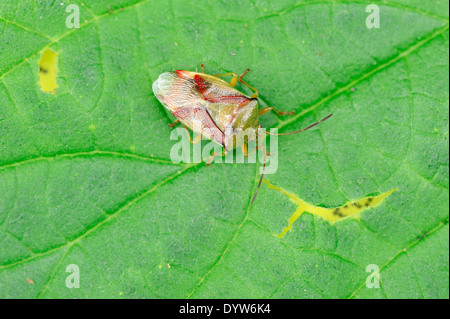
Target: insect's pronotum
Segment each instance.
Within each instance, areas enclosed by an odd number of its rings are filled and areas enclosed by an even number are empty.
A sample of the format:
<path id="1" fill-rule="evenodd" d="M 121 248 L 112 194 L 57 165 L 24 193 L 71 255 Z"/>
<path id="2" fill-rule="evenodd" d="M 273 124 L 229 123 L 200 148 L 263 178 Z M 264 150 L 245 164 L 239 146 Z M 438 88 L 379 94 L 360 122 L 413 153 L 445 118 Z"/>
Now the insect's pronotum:
<path id="1" fill-rule="evenodd" d="M 179 122 L 186 128 L 188 128 L 199 134 L 191 143 L 200 142 L 203 136 L 223 146 L 223 152 L 219 154 L 213 152 L 206 165 L 211 163 L 216 155 L 225 155 L 228 151 L 241 146 L 244 156 L 248 157 L 247 146 L 248 141 L 256 141 L 257 145 L 256 149 L 262 151 L 265 156 L 269 156 L 264 147 L 257 139 L 256 131 L 259 127 L 259 116 L 271 111 L 279 115 L 291 115 L 296 112 L 281 112 L 272 107 L 258 108 L 258 91 L 242 79 L 249 71 L 248 67 L 239 77 L 236 73 L 227 73 L 215 75 L 205 74 L 203 63 L 201 65 L 202 73 L 180 70 L 162 73 L 154 83 L 152 87 L 155 95 L 158 99 L 177 119 L 174 123 L 170 124 L 171 128 Z M 238 81 L 249 88 L 254 92 L 250 97 L 234 88 Z M 303 129 L 287 133 L 280 133 L 276 135 L 286 135 L 297 134 L 315 126 L 332 116 L 331 114 L 323 119 Z M 251 200 L 251 205 L 255 199 L 263 178 L 266 160 L 264 160 L 262 172 L 257 189 Z M 233 76 L 229 83 L 218 77 Z M 249 135 L 248 128 L 255 133 Z M 267 131 L 266 134 L 274 134 Z"/>

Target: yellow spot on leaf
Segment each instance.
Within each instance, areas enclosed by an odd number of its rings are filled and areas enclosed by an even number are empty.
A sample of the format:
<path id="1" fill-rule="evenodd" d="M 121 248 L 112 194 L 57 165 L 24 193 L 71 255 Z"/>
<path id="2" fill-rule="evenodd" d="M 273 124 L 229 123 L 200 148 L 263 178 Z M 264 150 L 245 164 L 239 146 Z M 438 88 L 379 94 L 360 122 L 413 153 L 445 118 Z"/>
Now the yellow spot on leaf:
<path id="1" fill-rule="evenodd" d="M 56 79 L 57 77 L 57 54 L 51 50 L 47 48 L 44 52 L 39 62 L 39 80 L 40 86 L 42 91 L 51 93 L 55 93 L 56 88 L 58 87 Z"/>
<path id="2" fill-rule="evenodd" d="M 349 216 L 358 217 L 363 210 L 379 205 L 386 197 L 397 189 L 394 189 L 378 196 L 368 197 L 348 203 L 340 207 L 330 208 L 326 208 L 312 205 L 305 202 L 296 196 L 272 184 L 266 180 L 264 180 L 269 188 L 279 191 L 287 196 L 298 205 L 297 209 L 289 219 L 288 222 L 288 226 L 284 228 L 281 234 L 276 237 L 282 237 L 291 229 L 293 224 L 305 211 L 323 218 L 333 223 Z"/>

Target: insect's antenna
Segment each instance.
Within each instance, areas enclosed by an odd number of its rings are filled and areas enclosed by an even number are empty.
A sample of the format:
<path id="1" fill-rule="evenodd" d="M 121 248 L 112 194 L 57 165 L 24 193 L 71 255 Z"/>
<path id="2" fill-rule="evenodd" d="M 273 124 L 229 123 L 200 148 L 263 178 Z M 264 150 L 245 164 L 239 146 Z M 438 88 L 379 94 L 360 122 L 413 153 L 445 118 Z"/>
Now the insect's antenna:
<path id="1" fill-rule="evenodd" d="M 259 190 L 264 176 L 266 163 L 266 152 L 264 147 L 258 141 L 258 149 L 262 149 L 264 153 L 264 160 L 262 173 L 256 190 L 252 198 L 250 205 L 252 205 L 257 195 Z"/>
<path id="2" fill-rule="evenodd" d="M 295 134 L 300 133 L 309 129 L 321 123 L 330 118 L 333 114 L 329 114 L 329 115 L 317 122 L 307 127 L 297 131 L 285 133 L 271 133 L 267 131 L 266 130 L 266 134 L 271 135 L 291 135 Z"/>

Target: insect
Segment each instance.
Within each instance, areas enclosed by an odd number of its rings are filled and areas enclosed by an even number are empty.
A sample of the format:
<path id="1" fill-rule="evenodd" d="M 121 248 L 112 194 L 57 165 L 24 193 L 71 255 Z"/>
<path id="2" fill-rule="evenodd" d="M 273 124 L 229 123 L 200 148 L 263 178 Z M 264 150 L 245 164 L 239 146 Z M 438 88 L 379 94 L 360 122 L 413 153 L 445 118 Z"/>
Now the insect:
<path id="1" fill-rule="evenodd" d="M 190 129 L 199 134 L 191 143 L 199 143 L 203 136 L 223 146 L 223 154 L 212 153 L 207 165 L 211 163 L 215 156 L 220 155 L 224 156 L 227 152 L 241 146 L 244 156 L 248 157 L 247 146 L 248 141 L 256 141 L 258 149 L 264 152 L 264 156 L 269 156 L 264 147 L 257 139 L 257 130 L 259 126 L 259 116 L 271 111 L 279 115 L 292 115 L 296 112 L 281 112 L 272 107 L 258 108 L 258 90 L 242 79 L 250 71 L 248 67 L 240 76 L 233 72 L 214 75 L 205 74 L 203 63 L 201 65 L 202 73 L 182 70 L 167 72 L 160 74 L 157 80 L 153 83 L 152 88 L 155 95 L 165 108 L 178 119 L 170 125 L 170 128 L 180 122 L 186 129 Z M 238 81 L 254 92 L 249 96 L 239 91 L 234 87 Z M 279 135 L 287 135 L 300 133 L 328 119 L 332 114 L 323 119 L 303 129 L 293 132 L 276 134 Z M 265 161 L 259 183 L 251 202 L 255 199 L 264 175 Z M 233 76 L 229 83 L 219 77 Z"/>

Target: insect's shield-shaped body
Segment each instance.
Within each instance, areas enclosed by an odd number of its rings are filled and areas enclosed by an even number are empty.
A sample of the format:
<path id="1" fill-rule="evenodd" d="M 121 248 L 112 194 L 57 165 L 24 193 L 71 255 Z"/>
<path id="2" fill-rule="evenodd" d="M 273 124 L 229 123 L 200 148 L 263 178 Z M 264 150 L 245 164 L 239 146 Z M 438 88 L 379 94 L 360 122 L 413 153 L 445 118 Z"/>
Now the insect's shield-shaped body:
<path id="1" fill-rule="evenodd" d="M 171 72 L 162 73 L 153 84 L 153 91 L 158 100 L 183 124 L 195 132 L 204 136 L 220 144 L 228 151 L 249 141 L 253 141 L 256 139 L 258 124 L 258 100 L 248 96 L 233 88 L 230 84 L 215 76 L 194 72 L 178 70 Z"/>
<path id="2" fill-rule="evenodd" d="M 162 73 L 153 84 L 153 90 L 155 95 L 164 106 L 168 110 L 185 126 L 198 133 L 223 146 L 225 153 L 238 146 L 242 146 L 244 152 L 247 142 L 256 140 L 258 147 L 255 149 L 262 150 L 264 157 L 263 166 L 261 172 L 261 176 L 256 190 L 251 201 L 253 203 L 264 176 L 266 165 L 266 155 L 269 156 L 261 142 L 264 138 L 266 133 L 272 136 L 297 134 L 313 127 L 331 117 L 331 114 L 319 121 L 303 129 L 288 133 L 262 132 L 258 129 L 258 116 L 272 110 L 279 115 L 292 114 L 296 112 L 280 112 L 270 106 L 259 110 L 257 101 L 258 91 L 241 79 L 250 70 L 248 69 L 238 77 L 236 73 L 228 73 L 215 76 L 202 73 L 180 70 Z M 238 81 L 254 91 L 253 96 L 247 96 L 233 87 Z M 217 76 L 233 75 L 233 78 L 229 84 Z M 275 160 L 273 173 L 278 166 Z M 213 160 L 215 152 L 210 156 Z"/>

